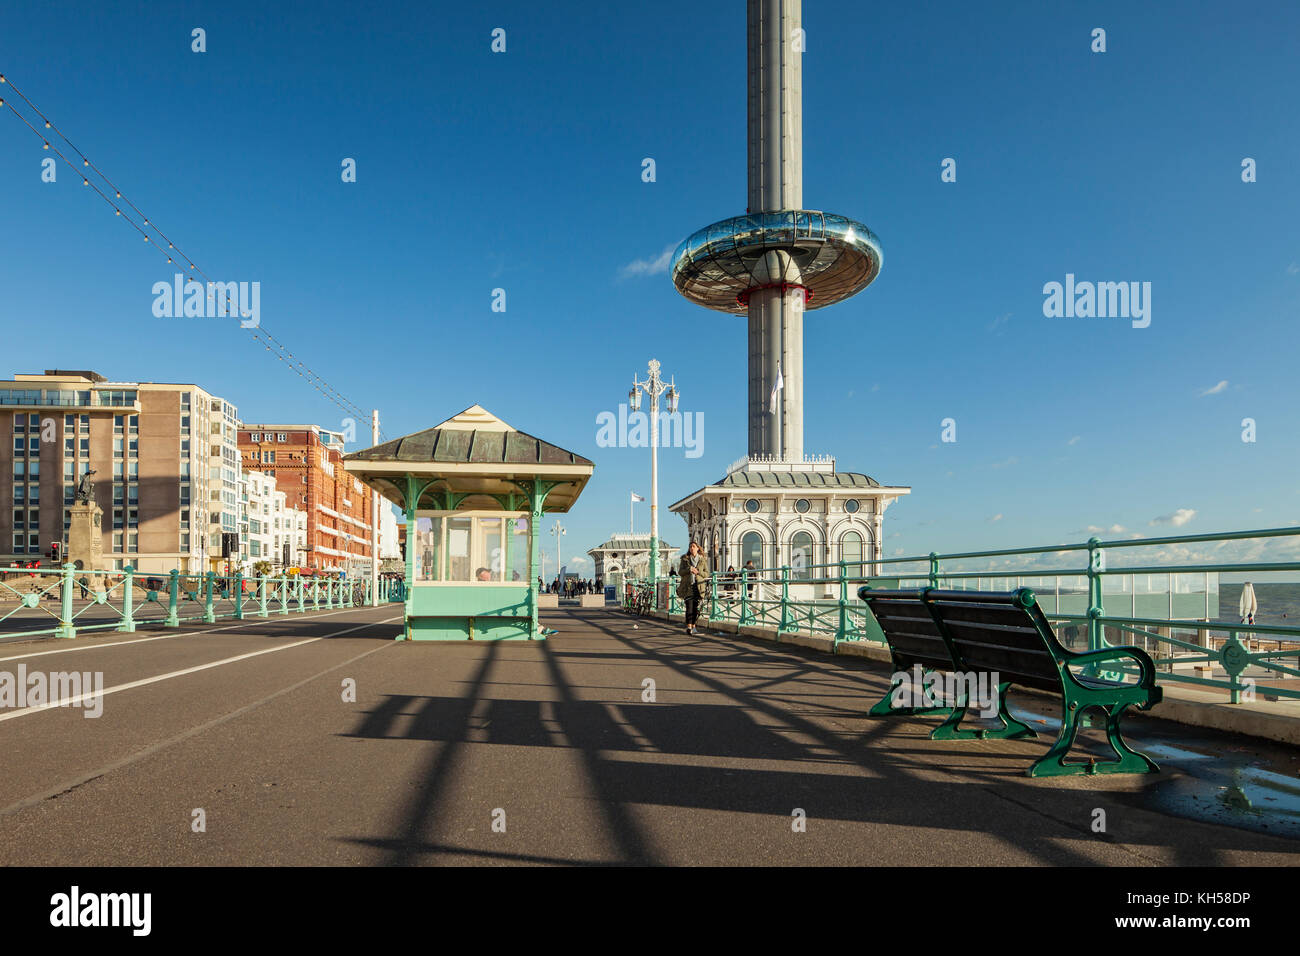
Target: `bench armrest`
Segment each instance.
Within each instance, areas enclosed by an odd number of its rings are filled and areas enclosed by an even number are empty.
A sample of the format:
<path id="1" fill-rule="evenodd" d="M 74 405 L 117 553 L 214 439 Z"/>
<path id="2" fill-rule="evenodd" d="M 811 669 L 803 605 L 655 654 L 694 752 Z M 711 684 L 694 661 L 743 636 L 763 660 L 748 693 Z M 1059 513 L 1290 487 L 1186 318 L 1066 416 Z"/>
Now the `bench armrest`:
<path id="1" fill-rule="evenodd" d="M 1071 652 L 1065 663 L 1076 664 L 1097 663 L 1103 661 L 1130 658 L 1138 663 L 1142 672 L 1140 686 L 1153 687 L 1155 683 L 1155 671 L 1154 664 L 1148 655 L 1140 649 L 1132 646 L 1119 646 L 1078 653 Z"/>

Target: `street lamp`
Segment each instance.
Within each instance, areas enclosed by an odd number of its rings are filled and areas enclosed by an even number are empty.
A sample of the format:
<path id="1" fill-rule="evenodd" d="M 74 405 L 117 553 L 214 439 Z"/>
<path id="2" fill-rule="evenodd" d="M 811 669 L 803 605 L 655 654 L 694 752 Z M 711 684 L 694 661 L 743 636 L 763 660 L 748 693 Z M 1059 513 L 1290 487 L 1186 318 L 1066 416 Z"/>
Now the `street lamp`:
<path id="1" fill-rule="evenodd" d="M 555 536 L 556 541 L 557 555 L 556 574 L 559 575 L 562 566 L 561 551 L 562 546 L 561 539 L 568 531 L 562 526 L 561 522 L 557 519 L 549 533 Z M 564 582 L 560 581 L 561 589 L 563 586 Z"/>
<path id="2" fill-rule="evenodd" d="M 651 529 L 649 564 L 649 575 L 652 582 L 658 580 L 659 546 L 657 500 L 657 461 L 659 396 L 664 393 L 669 414 L 675 414 L 678 408 L 679 394 L 675 387 L 675 380 L 663 384 L 660 374 L 660 362 L 656 359 L 651 359 L 648 366 L 648 378 L 643 382 L 634 378 L 633 385 L 629 393 L 629 403 L 632 411 L 639 411 L 641 406 L 641 392 L 645 392 L 650 398 L 651 489 L 650 501 Z"/>

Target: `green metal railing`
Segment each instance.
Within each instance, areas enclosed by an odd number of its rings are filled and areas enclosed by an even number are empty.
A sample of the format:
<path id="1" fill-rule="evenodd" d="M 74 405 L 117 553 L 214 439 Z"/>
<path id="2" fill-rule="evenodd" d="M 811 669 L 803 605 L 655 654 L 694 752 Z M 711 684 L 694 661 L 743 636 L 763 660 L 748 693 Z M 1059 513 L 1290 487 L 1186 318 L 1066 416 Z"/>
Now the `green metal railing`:
<path id="1" fill-rule="evenodd" d="M 129 566 L 120 571 L 85 571 L 67 563 L 57 570 L 0 568 L 0 637 L 52 635 L 71 639 L 80 631 L 110 630 L 134 632 L 141 623 L 177 627 L 186 621 L 210 623 L 223 619 L 242 619 L 357 606 L 368 600 L 368 582 L 349 583 L 335 578 L 291 576 L 224 576 L 213 573 L 184 574 L 174 570 L 167 574 L 139 573 Z"/>
<path id="2" fill-rule="evenodd" d="M 1078 650 L 1098 650 L 1118 644 L 1139 644 L 1154 658 L 1160 681 L 1225 691 L 1231 704 L 1258 693 L 1267 698 L 1300 699 L 1300 687 L 1282 686 L 1300 675 L 1300 626 L 1218 620 L 1219 574 L 1292 573 L 1300 582 L 1300 561 L 1265 559 L 1258 554 L 1237 560 L 1173 561 L 1192 544 L 1213 544 L 1220 554 L 1233 542 L 1256 541 L 1256 549 L 1300 554 L 1300 527 L 1225 533 L 1077 543 L 1050 546 L 916 556 L 714 573 L 700 607 L 700 620 L 831 637 L 836 647 L 842 642 L 871 641 L 883 644 L 883 635 L 857 591 L 862 584 L 884 588 L 938 587 L 988 591 L 1032 587 L 1063 645 Z M 1108 567 L 1105 556 L 1139 548 L 1163 548 L 1169 560 Z M 669 577 L 666 607 L 655 608 L 673 615 L 684 612 L 675 577 Z M 1135 672 L 1122 668 L 1103 672 L 1114 680 Z M 973 563 L 1001 562 L 1001 567 L 969 567 Z M 1165 579 L 1165 588 L 1152 588 L 1150 579 Z"/>

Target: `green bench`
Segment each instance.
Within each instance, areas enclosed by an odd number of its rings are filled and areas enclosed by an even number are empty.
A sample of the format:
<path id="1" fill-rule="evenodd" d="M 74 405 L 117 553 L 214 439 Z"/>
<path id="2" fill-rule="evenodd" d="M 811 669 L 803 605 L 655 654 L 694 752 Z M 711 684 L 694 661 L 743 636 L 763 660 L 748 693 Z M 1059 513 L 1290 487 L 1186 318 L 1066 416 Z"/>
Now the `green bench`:
<path id="1" fill-rule="evenodd" d="M 1155 668 L 1149 656 L 1138 647 L 1120 646 L 1082 653 L 1071 652 L 1057 640 L 1031 589 L 1021 588 L 1007 593 L 941 590 L 876 590 L 864 585 L 858 592 L 879 624 L 889 646 L 895 671 L 890 693 L 870 710 L 871 716 L 945 714 L 947 719 L 931 734 L 932 739 L 1029 738 L 1038 736 L 1029 726 L 1011 716 L 1006 707 L 1006 693 L 1012 683 L 1062 696 L 1061 732 L 1047 754 L 1027 768 L 1029 777 L 1084 773 L 1146 773 L 1160 770 L 1151 759 L 1127 746 L 1120 733 L 1120 718 L 1126 707 L 1148 710 L 1162 700 L 1162 689 L 1155 684 Z M 1107 738 L 1117 760 L 1080 762 L 1064 760 L 1074 743 L 1084 712 L 1095 706 L 1105 710 Z M 960 728 L 973 703 L 969 690 L 982 674 L 992 695 L 994 682 L 1000 728 Z M 908 703 L 899 705 L 900 674 L 927 675 L 927 684 L 966 689 L 941 703 L 928 699 L 913 685 Z M 1092 675 L 1096 664 L 1126 660 L 1138 666 L 1137 683 L 1113 681 Z"/>

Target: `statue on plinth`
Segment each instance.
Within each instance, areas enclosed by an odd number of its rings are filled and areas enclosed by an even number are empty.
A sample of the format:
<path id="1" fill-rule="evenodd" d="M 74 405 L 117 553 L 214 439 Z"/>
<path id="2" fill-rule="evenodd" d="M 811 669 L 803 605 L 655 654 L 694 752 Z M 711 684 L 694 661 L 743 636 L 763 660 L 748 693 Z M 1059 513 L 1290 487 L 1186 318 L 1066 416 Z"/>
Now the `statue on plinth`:
<path id="1" fill-rule="evenodd" d="M 90 478 L 98 472 L 88 469 L 81 478 L 76 493 L 76 502 L 90 502 L 93 498 L 93 483 Z"/>

